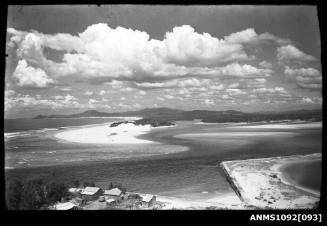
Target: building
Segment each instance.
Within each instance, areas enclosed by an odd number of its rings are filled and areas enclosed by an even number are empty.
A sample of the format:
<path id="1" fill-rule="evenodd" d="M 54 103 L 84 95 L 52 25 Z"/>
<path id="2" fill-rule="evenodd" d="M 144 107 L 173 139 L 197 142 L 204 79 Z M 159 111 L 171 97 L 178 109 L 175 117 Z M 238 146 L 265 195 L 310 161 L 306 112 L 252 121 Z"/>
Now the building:
<path id="1" fill-rule="evenodd" d="M 55 205 L 54 206 L 54 210 L 76 210 L 79 208 L 76 205 L 70 202 L 66 202 L 64 203 L 58 203 Z"/>
<path id="2" fill-rule="evenodd" d="M 107 199 L 106 200 L 106 204 L 109 206 L 114 206 L 112 205 L 116 204 L 116 200 L 111 198 Z"/>
<path id="3" fill-rule="evenodd" d="M 70 201 L 78 206 L 82 206 L 86 204 L 86 200 L 83 199 L 78 197 L 76 197 L 74 198 Z"/>
<path id="4" fill-rule="evenodd" d="M 84 190 L 82 188 L 70 188 L 67 190 L 71 193 L 75 194 L 79 194 Z"/>
<path id="5" fill-rule="evenodd" d="M 104 191 L 104 195 L 110 198 L 112 198 L 116 200 L 121 198 L 123 194 L 123 192 L 118 188 L 112 188 L 114 189 L 106 190 Z"/>
<path id="6" fill-rule="evenodd" d="M 156 200 L 156 196 L 149 194 L 144 194 L 146 195 L 141 195 L 142 201 L 142 206 L 152 207 L 155 204 Z"/>
<path id="7" fill-rule="evenodd" d="M 99 196 L 103 194 L 102 189 L 101 189 L 97 187 L 85 187 L 83 191 L 79 194 L 81 194 L 83 199 L 90 200 L 94 200 L 98 199 Z"/>

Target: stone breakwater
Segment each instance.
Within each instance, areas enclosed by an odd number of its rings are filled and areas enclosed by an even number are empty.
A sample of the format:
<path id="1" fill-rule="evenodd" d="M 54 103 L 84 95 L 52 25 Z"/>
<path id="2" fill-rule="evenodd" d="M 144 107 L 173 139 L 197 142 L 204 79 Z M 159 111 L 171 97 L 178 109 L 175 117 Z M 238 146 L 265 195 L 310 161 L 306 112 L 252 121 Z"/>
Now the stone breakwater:
<path id="1" fill-rule="evenodd" d="M 291 162 L 307 160 L 321 160 L 321 152 L 309 155 L 300 155 L 286 156 L 267 158 L 253 159 L 230 161 L 225 161 L 220 164 L 224 171 L 229 182 L 236 193 L 244 203 L 246 205 L 262 209 L 311 209 L 316 207 L 319 201 L 320 195 L 307 191 L 289 183 L 286 183 L 280 170 L 278 169 L 282 166 Z"/>

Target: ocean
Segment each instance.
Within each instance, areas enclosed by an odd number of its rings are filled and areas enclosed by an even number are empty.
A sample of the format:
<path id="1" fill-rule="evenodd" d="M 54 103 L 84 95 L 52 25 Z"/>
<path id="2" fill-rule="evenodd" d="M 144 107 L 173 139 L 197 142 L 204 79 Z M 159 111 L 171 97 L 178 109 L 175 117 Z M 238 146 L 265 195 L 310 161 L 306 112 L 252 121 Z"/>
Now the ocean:
<path id="1" fill-rule="evenodd" d="M 50 178 L 69 183 L 75 180 L 94 182 L 105 189 L 112 182 L 119 182 L 130 191 L 202 200 L 233 192 L 218 164 L 222 161 L 300 154 L 307 154 L 321 152 L 322 134 L 321 128 L 285 129 L 250 129 L 226 128 L 227 124 L 202 124 L 195 121 L 178 121 L 175 127 L 154 129 L 150 133 L 139 136 L 140 138 L 153 141 L 157 143 L 130 145 L 93 145 L 64 142 L 55 138 L 54 135 L 59 131 L 86 126 L 93 124 L 110 123 L 120 119 L 106 118 L 78 118 L 74 119 L 24 119 L 5 121 L 5 178 L 16 178 L 25 179 L 33 177 Z M 204 136 L 200 134 L 219 133 L 224 134 L 219 136 Z M 244 132 L 250 135 L 244 136 Z"/>

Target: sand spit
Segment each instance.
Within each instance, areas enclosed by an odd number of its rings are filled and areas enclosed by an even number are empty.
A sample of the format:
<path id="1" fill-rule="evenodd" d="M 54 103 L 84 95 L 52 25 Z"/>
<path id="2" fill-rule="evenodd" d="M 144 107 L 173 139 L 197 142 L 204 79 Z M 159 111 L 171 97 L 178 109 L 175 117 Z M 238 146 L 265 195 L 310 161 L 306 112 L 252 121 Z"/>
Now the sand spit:
<path id="1" fill-rule="evenodd" d="M 54 136 L 57 138 L 70 142 L 84 143 L 91 144 L 137 144 L 154 143 L 154 142 L 137 138 L 137 136 L 144 134 L 150 131 L 151 127 L 150 125 L 138 126 L 131 123 L 125 123 L 127 124 L 122 124 L 116 127 L 110 127 L 110 124 L 105 124 L 97 126 L 87 127 L 82 128 L 78 129 L 70 129 L 66 131 L 58 133 Z"/>
<path id="2" fill-rule="evenodd" d="M 261 209 L 308 209 L 313 208 L 319 200 L 319 195 L 306 191 L 284 181 L 282 174 L 279 170 L 280 167 L 285 164 L 296 161 L 311 160 L 316 160 L 321 159 L 321 152 L 309 155 L 299 155 L 278 157 L 257 159 L 253 159 L 233 161 L 226 161 L 221 163 L 221 165 L 224 170 L 236 193 L 237 193 L 247 206 L 254 206 Z"/>

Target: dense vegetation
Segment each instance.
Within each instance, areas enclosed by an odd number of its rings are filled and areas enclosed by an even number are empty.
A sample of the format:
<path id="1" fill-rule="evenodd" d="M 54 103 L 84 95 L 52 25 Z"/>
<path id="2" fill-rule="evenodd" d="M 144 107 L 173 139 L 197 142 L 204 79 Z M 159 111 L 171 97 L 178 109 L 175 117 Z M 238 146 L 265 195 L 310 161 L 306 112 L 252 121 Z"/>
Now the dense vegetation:
<path id="1" fill-rule="evenodd" d="M 322 110 L 319 109 L 315 110 L 299 110 L 295 111 L 273 112 L 247 113 L 232 110 L 224 111 L 212 111 L 198 110 L 188 111 L 165 108 L 152 108 L 150 109 L 145 109 L 137 111 L 133 111 L 112 113 L 99 112 L 94 110 L 87 111 L 79 114 L 65 115 L 56 115 L 44 116 L 40 115 L 35 118 L 63 118 L 86 117 L 114 117 L 137 116 L 145 119 L 135 121 L 141 125 L 150 124 L 154 126 L 171 125 L 171 121 L 184 120 L 191 120 L 198 119 L 204 122 L 253 122 L 266 121 L 289 120 L 298 120 L 322 121 Z M 120 123 L 126 123 L 125 121 Z"/>
<path id="2" fill-rule="evenodd" d="M 30 179 L 22 182 L 16 179 L 6 181 L 6 191 L 5 195 L 7 208 L 10 210 L 28 210 L 47 209 L 47 205 L 48 206 L 69 196 L 68 190 L 68 186 L 63 183 L 52 181 L 45 181 L 41 179 Z"/>
<path id="3" fill-rule="evenodd" d="M 67 201 L 74 197 L 74 194 L 70 194 L 68 191 L 68 188 L 72 186 L 76 188 L 83 187 L 94 187 L 96 186 L 94 182 L 85 182 L 81 183 L 80 181 L 76 180 L 72 182 L 71 186 L 69 184 L 61 182 L 45 180 L 40 178 L 33 178 L 23 181 L 15 178 L 13 179 L 7 179 L 6 182 L 5 199 L 6 197 L 6 205 L 9 210 L 46 210 L 49 206 L 54 204 L 57 202 Z M 108 187 L 108 189 L 117 188 L 126 193 L 126 188 L 120 183 L 115 182 L 111 182 Z"/>
<path id="4" fill-rule="evenodd" d="M 115 122 L 110 125 L 110 127 L 115 127 L 121 124 L 130 123 L 132 123 L 136 125 L 150 125 L 154 127 L 164 126 L 168 126 L 175 125 L 171 122 L 169 121 L 159 120 L 161 119 L 144 118 L 146 119 L 142 119 L 133 121 L 125 121 Z"/>

